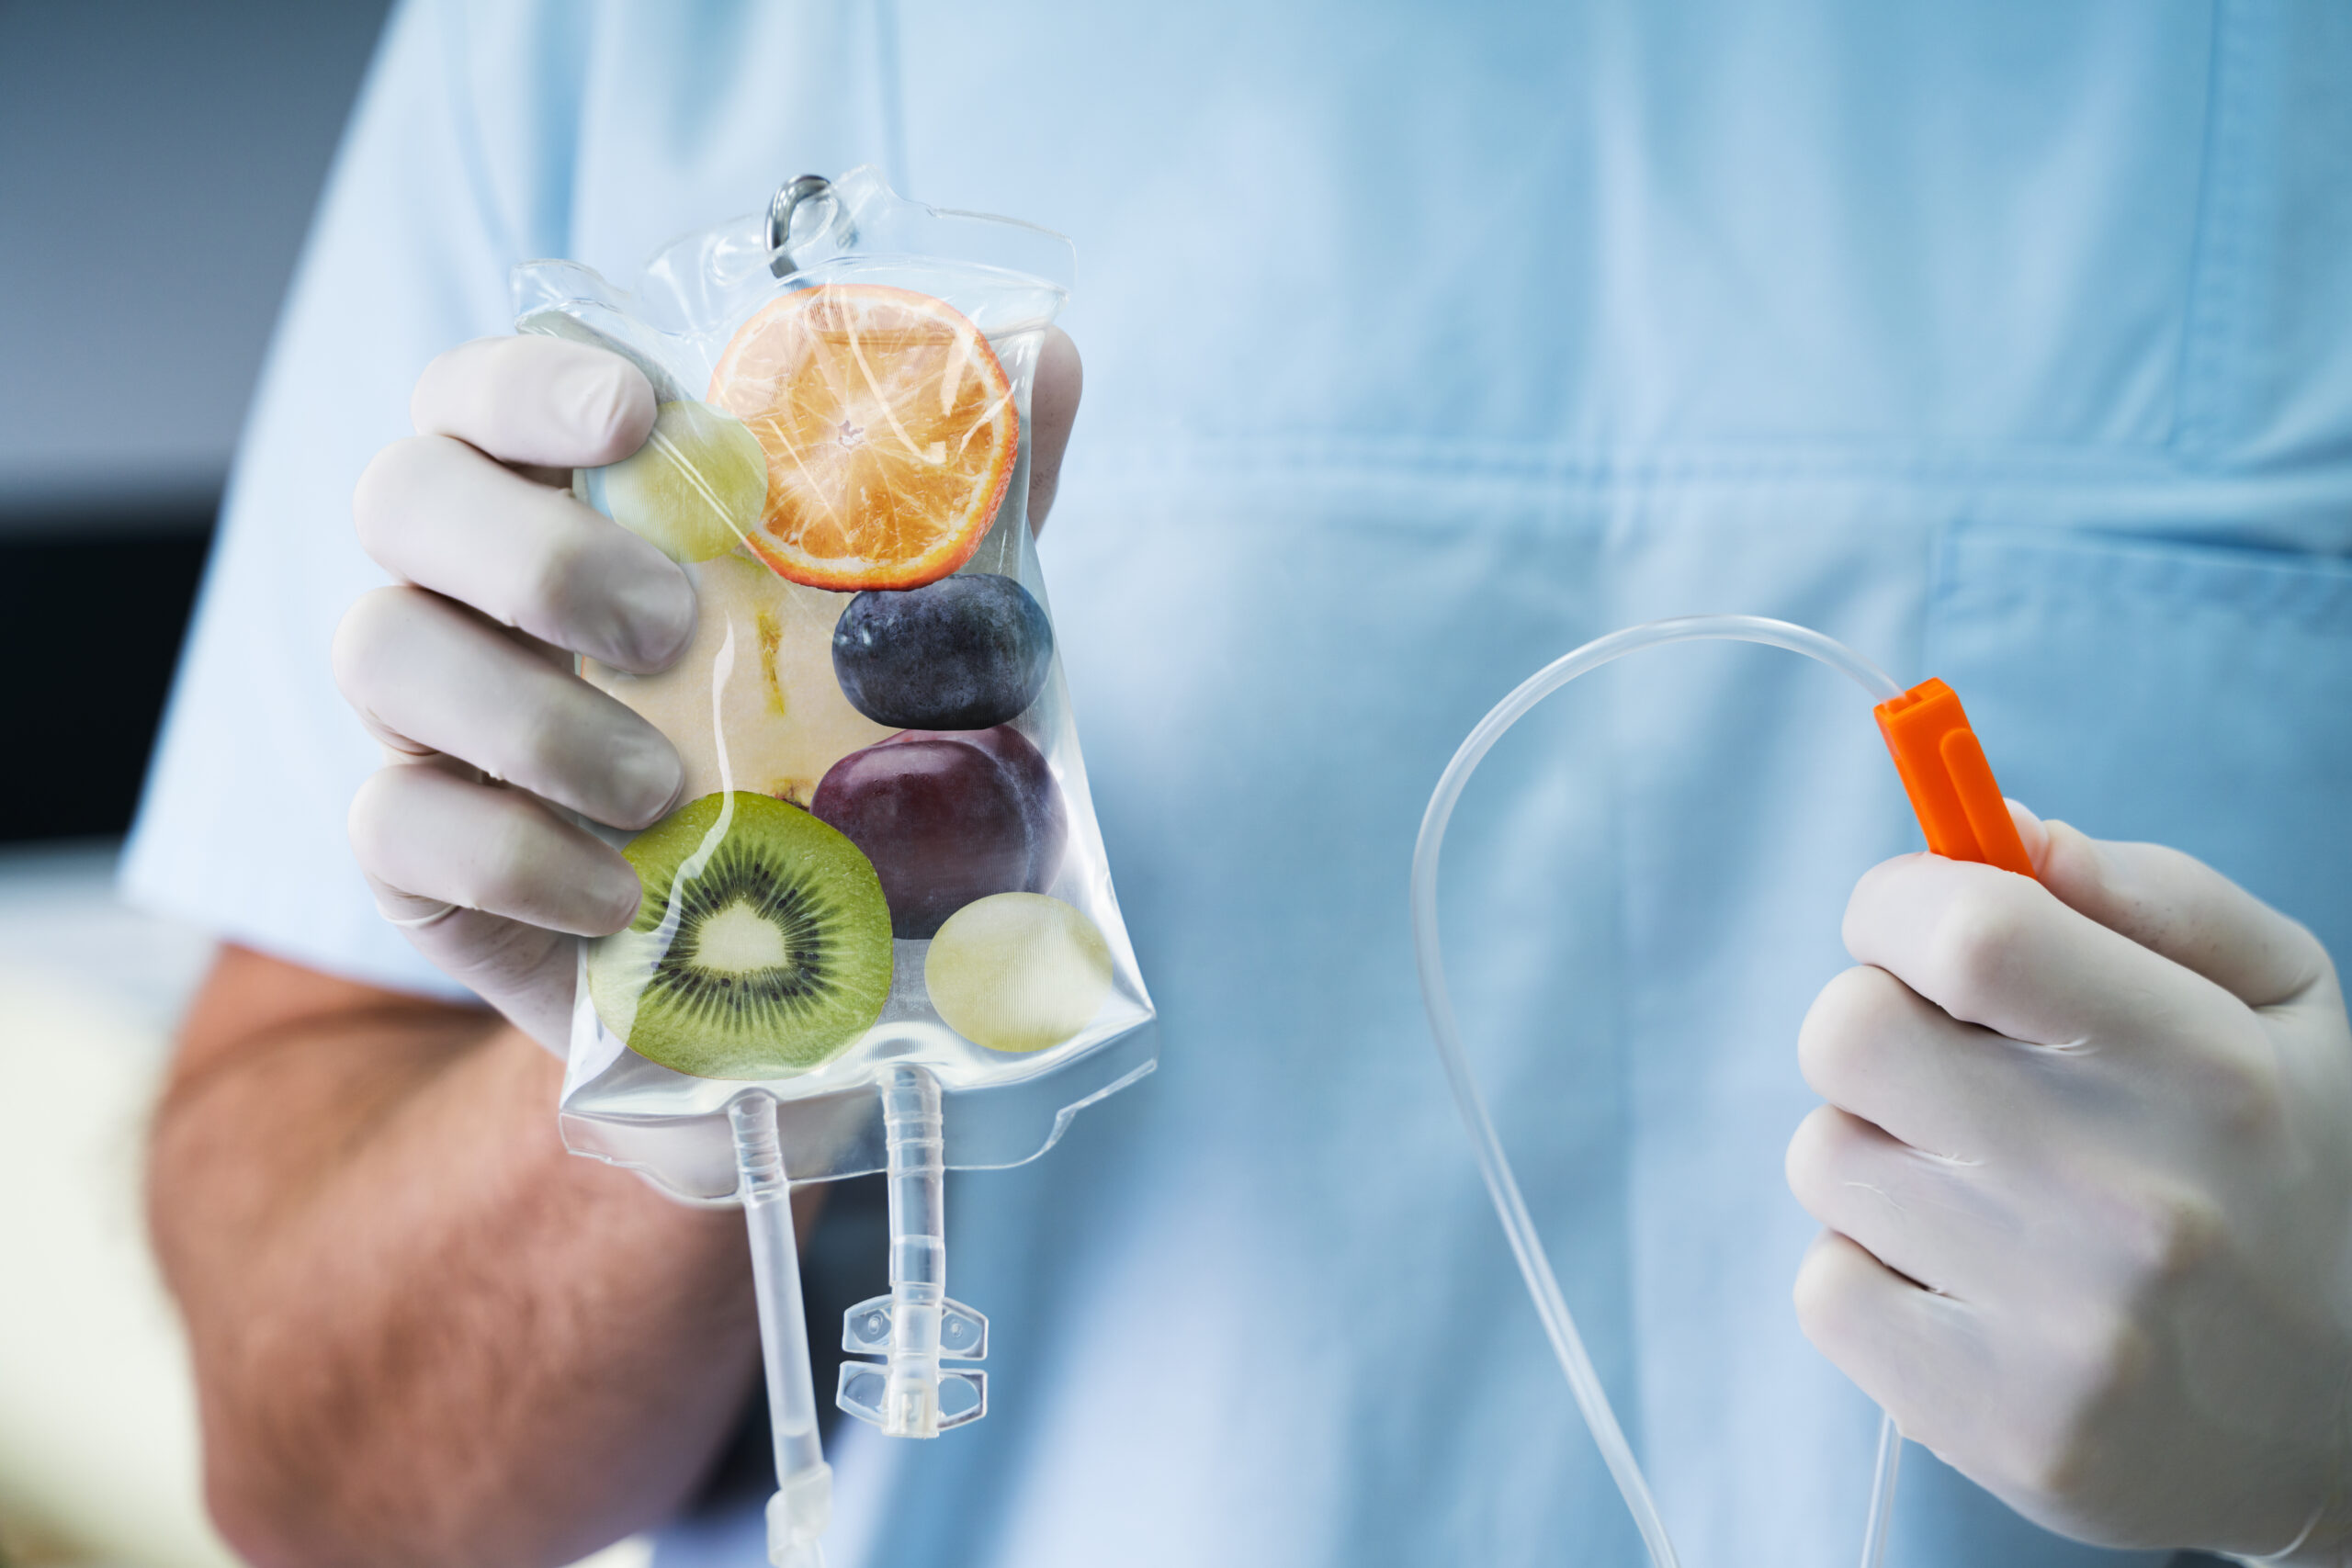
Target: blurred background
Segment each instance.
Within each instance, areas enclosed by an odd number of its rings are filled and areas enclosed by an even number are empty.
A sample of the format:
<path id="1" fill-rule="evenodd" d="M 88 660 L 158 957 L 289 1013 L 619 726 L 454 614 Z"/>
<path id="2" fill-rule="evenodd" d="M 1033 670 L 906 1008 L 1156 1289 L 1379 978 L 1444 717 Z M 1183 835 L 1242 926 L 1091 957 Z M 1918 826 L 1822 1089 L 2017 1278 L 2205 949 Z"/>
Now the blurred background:
<path id="1" fill-rule="evenodd" d="M 139 1202 L 141 1131 L 175 1019 L 209 954 L 203 937 L 127 911 L 112 897 L 112 862 L 133 807 L 244 411 L 319 190 L 387 8 L 379 0 L 0 0 L 0 612 L 21 671 L 3 711 L 12 765 L 0 769 L 0 1563 L 171 1568 L 233 1562 L 205 1525 L 198 1497 L 193 1410 L 176 1325 L 147 1258 Z"/>
<path id="2" fill-rule="evenodd" d="M 245 409 L 319 190 L 387 8 L 381 0 L 0 0 L 0 612 L 20 673 L 0 713 L 9 745 L 0 773 L 0 1564 L 198 1568 L 234 1561 L 206 1526 L 199 1503 L 193 1407 L 177 1328 L 145 1250 L 139 1204 L 141 1133 L 175 1021 L 209 957 L 204 937 L 126 910 L 111 895 L 112 860 L 130 819 Z M 643 1549 L 623 1547 L 599 1562 L 641 1561 Z"/>

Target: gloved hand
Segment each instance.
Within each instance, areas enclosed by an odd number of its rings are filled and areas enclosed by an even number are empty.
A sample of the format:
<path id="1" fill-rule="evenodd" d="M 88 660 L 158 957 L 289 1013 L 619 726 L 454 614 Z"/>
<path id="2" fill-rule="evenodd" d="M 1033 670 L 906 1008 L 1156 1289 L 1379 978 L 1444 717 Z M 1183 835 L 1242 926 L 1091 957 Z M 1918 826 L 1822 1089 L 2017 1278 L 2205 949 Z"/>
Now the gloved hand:
<path id="1" fill-rule="evenodd" d="M 383 449 L 363 475 L 353 503 L 362 547 L 401 583 L 366 594 L 343 619 L 333 649 L 337 684 L 387 750 L 389 764 L 362 785 L 349 814 L 353 848 L 384 912 L 429 959 L 559 1055 L 568 1043 L 579 936 L 616 931 L 633 919 L 640 894 L 637 875 L 620 853 L 549 809 L 558 805 L 618 829 L 644 828 L 670 809 L 684 783 L 675 749 L 649 722 L 572 673 L 573 653 L 640 674 L 666 668 L 691 641 L 695 603 L 687 576 L 657 549 L 569 495 L 570 470 L 617 461 L 640 446 L 654 423 L 655 396 L 642 374 L 621 357 L 560 339 L 515 336 L 470 342 L 436 359 L 421 377 L 411 403 L 418 435 Z M 1079 358 L 1066 335 L 1049 333 L 1032 402 L 1030 519 L 1037 525 L 1049 506 L 1080 394 Z"/>
<path id="2" fill-rule="evenodd" d="M 362 547 L 403 585 L 374 590 L 356 603 L 339 626 L 333 654 L 338 686 L 387 750 L 389 764 L 363 784 L 349 813 L 353 848 L 384 912 L 429 959 L 558 1053 L 567 1043 L 578 934 L 608 933 L 632 919 L 640 894 L 635 874 L 618 852 L 548 809 L 550 802 L 618 828 L 646 827 L 667 811 L 684 781 L 675 750 L 649 722 L 571 673 L 575 651 L 635 672 L 660 671 L 683 651 L 693 631 L 695 601 L 686 575 L 655 547 L 570 497 L 569 468 L 613 463 L 636 450 L 652 428 L 656 400 L 644 375 L 620 357 L 560 340 L 516 337 L 469 342 L 429 365 L 412 396 L 416 436 L 383 449 L 362 476 L 353 505 Z"/>
<path id="3" fill-rule="evenodd" d="M 1804 1332 L 1912 1437 L 2039 1524 L 2098 1544 L 2291 1553 L 2282 1561 L 2340 1562 L 2352 1540 L 2352 1456 L 2346 1403 L 2352 1348 L 2352 1036 L 2331 960 L 2312 934 L 2188 856 L 2154 845 L 2103 842 L 2012 806 L 2041 882 L 1920 853 L 1884 863 L 1861 878 L 1846 913 L 1844 940 L 1860 964 L 1826 987 L 1803 1025 L 1799 1053 L 1807 1081 L 1830 1102 L 1803 1122 L 1787 1154 L 1791 1188 L 1826 1230 L 1801 1267 L 1794 1295 Z"/>

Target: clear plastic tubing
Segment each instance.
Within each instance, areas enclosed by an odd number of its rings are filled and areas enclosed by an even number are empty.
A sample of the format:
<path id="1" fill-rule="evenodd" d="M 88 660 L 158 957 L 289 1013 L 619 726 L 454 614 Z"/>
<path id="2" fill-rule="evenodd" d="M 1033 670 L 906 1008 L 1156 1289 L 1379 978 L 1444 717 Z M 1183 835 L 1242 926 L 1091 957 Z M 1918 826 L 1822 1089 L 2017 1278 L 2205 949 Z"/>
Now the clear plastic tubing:
<path id="1" fill-rule="evenodd" d="M 1679 1568 L 1679 1560 L 1647 1485 L 1580 1337 L 1502 1148 L 1464 1053 L 1442 970 L 1436 899 L 1441 850 L 1450 818 L 1472 773 L 1500 737 L 1540 702 L 1572 680 L 1635 650 L 1673 643 L 1709 640 L 1746 641 L 1779 648 L 1815 659 L 1857 682 L 1875 704 L 1902 694 L 1902 688 L 1873 663 L 1832 638 L 1791 623 L 1747 615 L 1707 615 L 1660 620 L 1617 631 L 1584 645 L 1533 674 L 1495 706 L 1461 744 L 1432 795 L 1419 835 L 1412 869 L 1411 902 L 1418 971 L 1433 1039 L 1484 1179 L 1539 1315 L 1582 1415 L 1641 1534 L 1654 1568 Z M 1902 1441 L 1890 1417 L 1883 1416 L 1861 1559 L 1862 1568 L 1878 1568 L 1883 1560 Z"/>
<path id="2" fill-rule="evenodd" d="M 881 1085 L 887 1145 L 890 1245 L 891 1329 L 886 1383 L 882 1398 L 883 1431 L 894 1437 L 933 1438 L 941 1431 L 939 1399 L 945 1262 L 944 1192 L 944 1127 L 941 1088 L 935 1076 L 925 1067 L 892 1066 Z"/>
<path id="3" fill-rule="evenodd" d="M 831 1517 L 831 1472 L 821 1454 L 790 1193 L 778 1136 L 775 1102 L 769 1095 L 754 1092 L 738 1096 L 729 1106 L 738 1158 L 740 1192 L 750 1240 L 778 1487 L 766 1510 L 769 1561 L 778 1568 L 824 1568 L 820 1540 Z"/>

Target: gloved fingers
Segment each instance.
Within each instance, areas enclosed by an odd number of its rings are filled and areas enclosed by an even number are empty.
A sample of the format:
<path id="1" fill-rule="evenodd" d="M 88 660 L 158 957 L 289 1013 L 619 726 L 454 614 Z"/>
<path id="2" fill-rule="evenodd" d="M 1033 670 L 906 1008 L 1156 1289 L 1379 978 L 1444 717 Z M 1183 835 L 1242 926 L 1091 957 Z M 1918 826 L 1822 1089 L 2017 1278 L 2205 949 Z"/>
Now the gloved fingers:
<path id="1" fill-rule="evenodd" d="M 2065 906 L 2211 981 L 2256 1010 L 2284 1003 L 2304 993 L 2332 972 L 2328 955 L 2312 933 L 2199 861 L 2171 848 L 2155 844 L 2096 840 L 2063 821 L 2035 822 L 2045 843 L 2036 864 L 2042 883 Z M 2021 829 L 2032 814 L 2012 801 Z"/>
<path id="2" fill-rule="evenodd" d="M 437 750 L 604 823 L 630 828 L 648 826 L 667 809 L 683 784 L 683 767 L 672 743 L 639 715 L 461 606 L 424 590 L 391 586 L 363 595 L 339 625 L 332 654 L 338 685 L 373 730 L 402 750 Z"/>
<path id="3" fill-rule="evenodd" d="M 369 876 L 379 908 L 428 962 L 471 990 L 559 1058 L 567 1054 L 577 961 L 576 939 L 569 935 L 442 901 L 419 898 Z"/>
<path id="4" fill-rule="evenodd" d="M 1808 1081 L 1830 1101 L 1802 1122 L 1786 1155 L 1791 1190 L 1817 1220 L 1858 1242 L 1891 1267 L 1939 1291 L 1986 1303 L 2004 1297 L 2025 1270 L 2130 1281 L 2158 1279 L 2181 1257 L 2193 1257 L 2215 1234 L 2197 1185 L 2169 1174 L 2168 1159 L 2182 1146 L 2211 1146 L 2212 1130 L 2268 1103 L 2269 1080 L 2250 1077 L 2242 1084 L 2209 1061 L 2187 1074 L 2154 1069 L 2143 1055 L 2104 1060 L 2020 1043 L 1951 1019 L 1881 970 L 1863 968 L 1844 973 L 1826 987 L 1800 1032 L 1800 1058 Z"/>
<path id="5" fill-rule="evenodd" d="M 2237 1030 L 2247 1021 L 2243 1008 L 2214 984 L 2064 905 L 2040 882 L 1984 865 L 1917 853 L 1885 862 L 1865 873 L 1853 892 L 1843 921 L 1846 944 L 1858 962 L 1883 968 L 1958 1020 L 1982 1025 L 2015 1040 L 2066 1047 L 2127 1044 L 2138 1050 L 2203 1041 Z"/>
<path id="6" fill-rule="evenodd" d="M 596 936 L 622 929 L 633 919 L 641 893 L 637 874 L 623 856 L 584 830 L 560 819 L 524 791 L 466 781 L 437 766 L 412 764 L 382 768 L 361 785 L 349 814 L 350 838 L 361 868 L 374 882 L 419 900 L 435 900 L 558 931 Z"/>
<path id="7" fill-rule="evenodd" d="M 420 434 L 455 437 L 501 462 L 565 469 L 603 466 L 628 457 L 643 444 L 656 421 L 656 396 L 643 373 L 620 355 L 549 336 L 517 335 L 473 340 L 442 354 L 427 366 L 412 393 L 413 425 Z"/>
<path id="8" fill-rule="evenodd" d="M 694 592 L 683 571 L 656 547 L 560 491 L 531 481 L 452 437 L 419 435 L 387 446 L 370 462 L 354 496 L 354 513 L 363 547 L 386 570 L 407 581 L 446 595 L 549 643 L 634 672 L 658 671 L 676 658 L 691 637 L 695 617 Z"/>
<path id="9" fill-rule="evenodd" d="M 1928 1154 L 1898 1140 L 1881 1128 L 1833 1106 L 1822 1106 L 1803 1120 L 1786 1152 L 1785 1169 L 1791 1191 L 1815 1220 L 1865 1249 L 1885 1267 L 1939 1293 L 1972 1300 L 1996 1287 L 2002 1261 L 2022 1251 L 2026 1229 L 2000 1183 L 1980 1164 Z"/>
<path id="10" fill-rule="evenodd" d="M 1939 1423 L 1980 1410 L 1999 1370 L 1997 1354 L 1987 1339 L 1984 1313 L 1962 1298 L 1938 1294 L 1892 1270 L 1860 1245 L 1832 1230 L 1817 1235 L 1799 1268 L 1792 1294 L 1800 1327 L 1813 1345 L 1883 1409 L 1893 1415 L 1905 1436 L 1948 1454 L 1956 1431 Z"/>
<path id="11" fill-rule="evenodd" d="M 1900 1430 L 2042 1527 L 2102 1545 L 2151 1547 L 2185 1540 L 2267 1548 L 2287 1540 L 2335 1489 L 2326 1471 L 2341 1471 L 2333 1438 L 2281 1443 L 2257 1410 L 2241 1408 L 2220 1427 L 2173 1402 L 2183 1341 L 2225 1337 L 2218 1316 L 2186 1325 L 2148 1321 L 2133 1304 L 2064 1289 L 1989 1304 L 1927 1292 L 1896 1274 L 1848 1237 L 1824 1231 L 1805 1255 L 1793 1292 L 1800 1325 L 1815 1348 L 1894 1418 Z M 2233 1344 L 2230 1358 L 2244 1366 L 2272 1348 Z M 2225 1380 L 2211 1392 L 2228 1404 L 2243 1400 Z M 2314 1382 L 2306 1356 L 2301 1381 Z"/>
<path id="12" fill-rule="evenodd" d="M 1824 987 L 1799 1028 L 1797 1061 L 1806 1081 L 1823 1099 L 1926 1154 L 1961 1160 L 2012 1156 L 2053 1117 L 2043 1113 L 2071 1091 L 2061 1082 L 2081 1065 L 2045 1047 L 2019 1043 L 1977 1025 L 1959 1021 L 1883 969 L 1865 964 L 1843 972 Z"/>
<path id="13" fill-rule="evenodd" d="M 1033 533 L 1041 529 L 1057 491 L 1058 474 L 1082 393 L 1082 367 L 1076 346 L 1067 333 L 1056 327 L 1047 329 L 1040 351 L 1031 399 L 1031 467 L 1026 514 Z"/>

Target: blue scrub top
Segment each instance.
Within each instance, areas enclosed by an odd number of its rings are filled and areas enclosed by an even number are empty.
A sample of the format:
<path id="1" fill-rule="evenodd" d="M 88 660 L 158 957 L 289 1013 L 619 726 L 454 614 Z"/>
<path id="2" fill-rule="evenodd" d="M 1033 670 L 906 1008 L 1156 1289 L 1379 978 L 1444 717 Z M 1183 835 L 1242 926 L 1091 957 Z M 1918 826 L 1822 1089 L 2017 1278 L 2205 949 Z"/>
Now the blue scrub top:
<path id="1" fill-rule="evenodd" d="M 1600 631 L 1668 614 L 1739 610 L 1796 619 L 1962 694 L 2009 793 L 2101 836 L 2161 839 L 2199 854 L 2352 953 L 2352 7 L 2228 3 L 1367 5 L 514 4 L 409 3 L 398 12 L 345 148 L 270 362 L 128 874 L 134 894 L 259 947 L 385 985 L 447 990 L 376 918 L 343 845 L 343 809 L 375 753 L 328 683 L 332 625 L 374 577 L 347 526 L 348 491 L 433 354 L 507 325 L 506 269 L 526 256 L 571 255 L 622 279 L 671 235 L 760 205 L 783 176 L 875 161 L 922 199 L 1027 217 L 1076 238 L 1088 392 L 1044 557 L 1114 874 L 1165 1024 L 1158 1077 L 1085 1114 L 1046 1160 L 954 1189 L 953 1289 L 995 1324 L 989 1419 L 928 1445 L 843 1430 L 834 1561 L 852 1565 L 1633 1563 L 1639 1547 L 1544 1346 L 1444 1100 L 1410 976 L 1406 866 L 1425 795 L 1467 727 L 1525 672 Z M 1842 1562 L 1860 1536 L 1875 1412 L 1799 1335 L 1788 1289 L 1812 1225 L 1783 1188 L 1781 1151 L 1809 1103 L 1792 1044 L 1809 998 L 1842 964 L 1838 918 L 1860 872 L 1918 841 L 1861 698 L 1827 672 L 1764 649 L 1709 645 L 1657 651 L 1583 682 L 1509 739 L 1468 795 L 1447 852 L 1446 940 L 1464 1023 L 1553 1258 L 1689 1563 Z M 1892 1551 L 1905 1566 L 2091 1562 L 1914 1450 Z M 673 1529 L 662 1568 L 761 1561 L 757 1517 Z"/>

